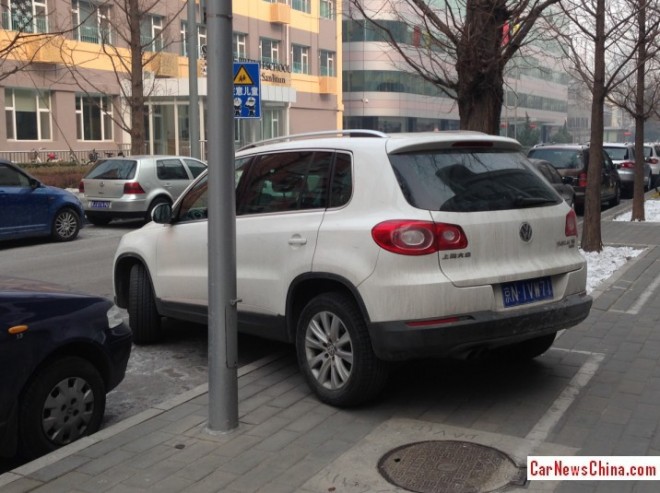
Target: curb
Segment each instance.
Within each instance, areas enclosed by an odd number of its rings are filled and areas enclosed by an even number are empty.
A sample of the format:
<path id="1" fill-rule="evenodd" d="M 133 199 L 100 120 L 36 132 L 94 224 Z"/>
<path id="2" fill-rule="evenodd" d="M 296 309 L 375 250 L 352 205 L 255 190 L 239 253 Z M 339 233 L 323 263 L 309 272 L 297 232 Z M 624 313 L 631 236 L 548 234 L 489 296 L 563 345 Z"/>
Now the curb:
<path id="1" fill-rule="evenodd" d="M 43 468 L 56 463 L 88 447 L 108 439 L 116 435 L 187 402 L 208 393 L 208 382 L 138 413 L 93 434 L 82 438 L 72 443 L 5 473 L 0 476 L 0 488 L 12 483 Z M 277 353 L 265 357 L 241 367 L 237 370 L 237 378 L 247 375 L 263 367 L 284 357 L 284 353 Z"/>

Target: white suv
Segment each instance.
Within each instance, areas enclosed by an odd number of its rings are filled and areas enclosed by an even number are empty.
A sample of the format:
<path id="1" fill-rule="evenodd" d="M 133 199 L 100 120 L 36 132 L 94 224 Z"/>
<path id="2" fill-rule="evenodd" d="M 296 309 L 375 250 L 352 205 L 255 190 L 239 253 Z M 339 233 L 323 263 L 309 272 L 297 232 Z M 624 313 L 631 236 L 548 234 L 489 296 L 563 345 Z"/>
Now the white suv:
<path id="1" fill-rule="evenodd" d="M 296 344 L 302 374 L 322 401 L 336 405 L 354 405 L 374 397 L 384 387 L 390 362 L 416 358 L 477 355 L 492 350 L 518 358 L 535 358 L 550 347 L 557 331 L 576 325 L 588 315 L 592 300 L 586 293 L 586 264 L 577 247 L 577 215 L 523 156 L 518 141 L 474 132 L 392 134 L 361 130 L 294 136 L 250 146 L 236 154 L 237 269 L 239 330 Z M 207 323 L 207 213 L 207 176 L 203 173 L 172 206 L 162 205 L 153 212 L 154 221 L 122 238 L 114 261 L 114 285 L 117 305 L 127 308 L 136 344 L 157 340 L 162 316 Z"/>

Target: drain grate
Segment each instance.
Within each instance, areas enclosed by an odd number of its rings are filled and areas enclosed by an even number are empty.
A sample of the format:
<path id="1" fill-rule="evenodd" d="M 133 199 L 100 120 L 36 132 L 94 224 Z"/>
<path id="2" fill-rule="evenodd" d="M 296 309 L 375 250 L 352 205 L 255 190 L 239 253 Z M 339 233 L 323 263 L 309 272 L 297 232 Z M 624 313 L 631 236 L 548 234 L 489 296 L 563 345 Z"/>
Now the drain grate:
<path id="1" fill-rule="evenodd" d="M 426 441 L 408 444 L 394 449 L 383 456 L 379 461 L 378 470 L 385 479 L 394 485 L 418 493 L 484 493 L 491 492 L 509 485 L 524 485 L 526 478 L 525 470 L 517 467 L 513 461 L 504 453 L 491 447 L 464 441 Z"/>

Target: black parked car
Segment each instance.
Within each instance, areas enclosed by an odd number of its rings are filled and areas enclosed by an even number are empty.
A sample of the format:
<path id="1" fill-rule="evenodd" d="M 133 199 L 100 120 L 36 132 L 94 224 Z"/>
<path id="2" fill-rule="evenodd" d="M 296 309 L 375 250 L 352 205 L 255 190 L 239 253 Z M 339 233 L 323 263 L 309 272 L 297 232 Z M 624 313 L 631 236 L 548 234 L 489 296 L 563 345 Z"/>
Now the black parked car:
<path id="1" fill-rule="evenodd" d="M 0 276 L 0 373 L 3 377 L 0 383 L 0 456 L 33 459 L 99 430 L 105 409 L 106 393 L 118 385 L 124 377 L 131 349 L 132 333 L 123 320 L 117 307 L 110 301 L 102 297 L 75 292 L 61 286 L 36 281 Z"/>
<path id="2" fill-rule="evenodd" d="M 575 194 L 575 210 L 583 211 L 587 184 L 587 171 L 589 160 L 590 145 L 576 144 L 539 144 L 528 151 L 528 157 L 547 161 L 551 163 L 563 177 L 570 177 Z M 621 181 L 615 165 L 607 153 L 603 151 L 602 158 L 600 187 L 601 195 L 601 205 L 608 205 L 613 206 L 620 203 L 621 193 Z"/>

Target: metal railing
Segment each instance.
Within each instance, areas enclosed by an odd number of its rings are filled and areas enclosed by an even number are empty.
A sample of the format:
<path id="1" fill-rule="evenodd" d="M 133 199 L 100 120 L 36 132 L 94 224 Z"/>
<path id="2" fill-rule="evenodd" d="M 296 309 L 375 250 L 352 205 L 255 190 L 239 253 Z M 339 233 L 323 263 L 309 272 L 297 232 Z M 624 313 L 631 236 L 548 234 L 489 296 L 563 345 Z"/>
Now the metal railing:
<path id="1" fill-rule="evenodd" d="M 53 150 L 45 148 L 41 148 L 24 151 L 0 151 L 0 158 L 8 160 L 15 163 L 25 164 L 36 163 L 59 162 L 64 163 L 77 162 L 81 164 L 88 163 L 92 149 L 80 150 Z M 111 156 L 116 156 L 120 153 L 126 156 L 130 154 L 131 148 L 130 144 L 121 144 L 113 147 L 100 147 L 95 149 L 99 159 Z"/>

